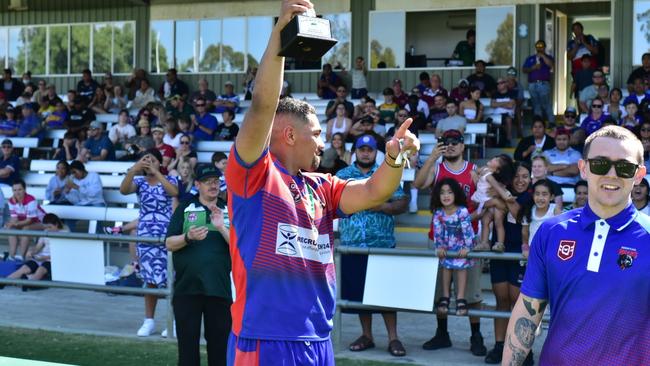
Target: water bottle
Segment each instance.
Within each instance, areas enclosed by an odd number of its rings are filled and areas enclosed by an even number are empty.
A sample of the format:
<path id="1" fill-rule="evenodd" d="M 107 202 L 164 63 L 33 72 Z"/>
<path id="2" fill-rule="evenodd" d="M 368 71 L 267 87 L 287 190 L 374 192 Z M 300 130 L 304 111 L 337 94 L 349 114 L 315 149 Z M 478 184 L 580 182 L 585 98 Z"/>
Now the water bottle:
<path id="1" fill-rule="evenodd" d="M 415 55 L 415 48 L 412 44 L 410 47 L 410 55 L 413 56 Z"/>

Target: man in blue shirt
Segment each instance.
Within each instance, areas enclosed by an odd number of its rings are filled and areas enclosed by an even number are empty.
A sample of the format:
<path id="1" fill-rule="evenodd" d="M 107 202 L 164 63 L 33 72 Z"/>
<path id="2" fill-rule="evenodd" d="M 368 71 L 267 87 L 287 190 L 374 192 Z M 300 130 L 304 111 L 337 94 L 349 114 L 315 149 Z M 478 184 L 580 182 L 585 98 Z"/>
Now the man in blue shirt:
<path id="1" fill-rule="evenodd" d="M 526 273 L 519 297 L 510 318 L 503 357 L 503 364 L 520 365 L 533 344 L 536 330 L 548 301 L 552 312 L 550 327 L 540 358 L 540 365 L 650 365 L 650 254 L 650 217 L 636 210 L 629 197 L 634 185 L 640 183 L 647 171 L 643 163 L 643 145 L 629 130 L 619 126 L 607 126 L 595 132 L 587 138 L 579 167 L 582 178 L 588 182 L 588 205 L 545 221 L 532 239 Z"/>
<path id="2" fill-rule="evenodd" d="M 528 75 L 529 91 L 535 115 L 541 116 L 544 111 L 549 122 L 554 124 L 555 120 L 555 115 L 552 108 L 552 92 L 550 82 L 553 70 L 553 58 L 549 55 L 545 53 L 546 45 L 543 40 L 538 40 L 535 45 L 536 53 L 528 57 L 525 61 L 522 67 L 522 71 Z"/>
<path id="3" fill-rule="evenodd" d="M 217 113 L 222 113 L 226 110 L 230 110 L 236 114 L 239 110 L 239 96 L 234 93 L 234 86 L 231 81 L 227 81 L 224 87 L 225 93 L 220 95 L 213 103 L 215 107 L 214 112 Z"/>
<path id="4" fill-rule="evenodd" d="M 18 132 L 18 123 L 15 117 L 16 112 L 13 106 L 9 105 L 5 108 L 5 113 L 6 119 L 0 119 L 0 135 L 9 137 L 10 136 L 16 136 Z"/>
<path id="5" fill-rule="evenodd" d="M 92 121 L 88 130 L 88 138 L 84 144 L 84 148 L 88 150 L 90 154 L 89 160 L 94 161 L 115 161 L 115 151 L 114 146 L 110 139 L 106 135 L 102 133 L 102 122 Z"/>
<path id="6" fill-rule="evenodd" d="M 0 186 L 4 185 L 9 186 L 13 185 L 13 182 L 20 177 L 19 173 L 20 167 L 20 161 L 18 157 L 13 154 L 13 142 L 9 139 L 4 139 L 0 145 L 2 150 L 2 159 L 0 159 Z"/>
<path id="7" fill-rule="evenodd" d="M 27 103 L 22 105 L 22 112 L 23 118 L 21 123 L 20 123 L 17 136 L 20 137 L 35 137 L 42 138 L 44 134 L 39 117 L 35 113 L 33 105 L 31 103 Z"/>
<path id="8" fill-rule="evenodd" d="M 209 141 L 213 140 L 214 134 L 218 124 L 217 120 L 214 116 L 207 112 L 207 104 L 204 98 L 201 97 L 197 99 L 195 106 L 196 113 L 191 116 L 193 127 L 193 135 L 195 141 Z"/>

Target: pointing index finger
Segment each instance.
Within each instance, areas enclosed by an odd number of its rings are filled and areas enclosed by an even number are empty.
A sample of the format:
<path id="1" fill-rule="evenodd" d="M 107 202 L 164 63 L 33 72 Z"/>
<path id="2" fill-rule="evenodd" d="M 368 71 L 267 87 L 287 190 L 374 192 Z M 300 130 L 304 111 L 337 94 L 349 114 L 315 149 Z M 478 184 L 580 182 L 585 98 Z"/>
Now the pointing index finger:
<path id="1" fill-rule="evenodd" d="M 413 119 L 411 118 L 407 118 L 402 124 L 396 132 L 394 136 L 396 139 L 400 139 L 404 137 L 408 128 L 409 128 L 413 121 Z"/>

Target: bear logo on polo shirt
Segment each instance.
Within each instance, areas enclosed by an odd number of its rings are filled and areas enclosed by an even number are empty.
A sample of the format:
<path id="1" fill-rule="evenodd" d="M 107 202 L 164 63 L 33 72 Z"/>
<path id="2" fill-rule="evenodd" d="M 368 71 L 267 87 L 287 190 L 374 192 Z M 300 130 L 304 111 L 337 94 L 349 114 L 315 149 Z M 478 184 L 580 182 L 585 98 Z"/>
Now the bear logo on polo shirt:
<path id="1" fill-rule="evenodd" d="M 636 248 L 622 247 L 618 251 L 618 255 L 617 262 L 618 266 L 623 270 L 630 268 L 633 264 L 634 260 L 637 258 L 638 254 Z"/>

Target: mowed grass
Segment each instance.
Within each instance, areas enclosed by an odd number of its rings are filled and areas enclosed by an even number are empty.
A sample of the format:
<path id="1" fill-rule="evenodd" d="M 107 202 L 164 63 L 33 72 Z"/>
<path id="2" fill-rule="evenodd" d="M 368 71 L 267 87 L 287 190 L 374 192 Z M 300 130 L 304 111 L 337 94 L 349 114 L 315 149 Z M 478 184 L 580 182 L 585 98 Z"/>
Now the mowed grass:
<path id="1" fill-rule="evenodd" d="M 124 365 L 151 366 L 176 365 L 177 361 L 177 347 L 175 342 L 169 341 L 151 341 L 128 338 L 71 334 L 47 331 L 0 327 L 0 356 L 7 357 L 84 366 L 109 366 Z M 390 366 L 396 364 L 344 359 L 337 359 L 337 366 Z M 201 347 L 202 365 L 207 365 L 207 358 L 204 347 Z"/>

